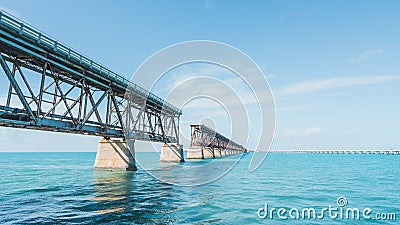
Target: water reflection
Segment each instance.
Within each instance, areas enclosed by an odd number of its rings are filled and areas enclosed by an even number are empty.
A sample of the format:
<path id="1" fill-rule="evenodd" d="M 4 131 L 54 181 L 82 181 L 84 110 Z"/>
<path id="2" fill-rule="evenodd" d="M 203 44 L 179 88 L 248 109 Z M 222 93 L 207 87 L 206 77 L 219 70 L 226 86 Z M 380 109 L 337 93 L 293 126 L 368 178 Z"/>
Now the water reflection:
<path id="1" fill-rule="evenodd" d="M 145 171 L 138 171 L 134 172 L 128 171 L 94 171 L 93 179 L 94 195 L 92 199 L 97 203 L 94 211 L 96 214 L 95 219 L 97 223 L 105 223 L 111 221 L 125 221 L 129 223 L 140 224 L 170 223 L 175 220 L 169 216 L 169 212 L 175 212 L 180 205 L 174 203 L 180 201 L 179 193 L 170 185 L 162 183 L 145 173 Z"/>
<path id="2" fill-rule="evenodd" d="M 132 191 L 133 185 L 134 172 L 128 171 L 113 172 L 107 171 L 94 171 L 94 186 L 96 195 L 93 199 L 98 203 L 99 209 L 95 211 L 98 214 L 103 214 L 113 212 L 119 212 L 127 209 L 128 205 L 128 199 L 129 195 Z"/>

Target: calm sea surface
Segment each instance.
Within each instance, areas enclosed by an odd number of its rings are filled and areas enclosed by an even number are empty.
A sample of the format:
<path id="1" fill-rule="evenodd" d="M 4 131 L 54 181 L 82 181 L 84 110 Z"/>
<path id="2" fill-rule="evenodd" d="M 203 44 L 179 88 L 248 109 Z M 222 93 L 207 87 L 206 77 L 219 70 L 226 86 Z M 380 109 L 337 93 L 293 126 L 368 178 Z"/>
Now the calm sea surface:
<path id="1" fill-rule="evenodd" d="M 95 153 L 0 153 L 0 224 L 172 224 L 354 224 L 400 224 L 400 155 L 294 154 L 270 153 L 260 168 L 253 172 L 247 171 L 252 154 L 245 155 L 233 169 L 216 181 L 204 185 L 189 187 L 168 184 L 158 180 L 142 169 L 135 172 L 93 171 Z M 180 165 L 158 163 L 158 153 L 136 153 L 139 160 L 152 162 L 151 167 L 159 175 L 178 182 L 189 183 L 197 176 L 210 176 L 217 171 L 205 169 L 197 174 L 187 174 L 183 167 L 193 162 L 200 166 L 211 161 L 188 162 Z M 371 209 L 369 220 L 361 216 L 360 220 L 346 219 L 338 214 L 336 219 L 330 217 L 329 212 L 320 213 L 322 209 L 330 207 L 344 210 L 357 207 L 361 212 L 366 208 Z M 325 216 L 320 219 L 307 218 L 307 210 L 303 219 L 301 215 L 304 208 L 315 208 L 317 216 Z M 224 164 L 231 163 L 234 157 L 225 157 L 212 162 L 224 169 Z M 396 220 L 375 220 L 377 213 L 386 217 L 392 213 L 396 215 Z M 265 215 L 265 203 L 269 211 L 273 208 L 277 208 L 264 219 L 259 218 L 257 213 L 261 207 L 261 216 Z M 284 208 L 287 213 L 280 212 L 288 219 L 279 219 L 277 212 L 278 208 Z M 295 217 L 297 208 L 300 217 L 296 220 L 290 217 L 289 210 Z M 337 200 L 340 196 L 343 201 L 339 204 L 348 203 L 339 208 Z"/>

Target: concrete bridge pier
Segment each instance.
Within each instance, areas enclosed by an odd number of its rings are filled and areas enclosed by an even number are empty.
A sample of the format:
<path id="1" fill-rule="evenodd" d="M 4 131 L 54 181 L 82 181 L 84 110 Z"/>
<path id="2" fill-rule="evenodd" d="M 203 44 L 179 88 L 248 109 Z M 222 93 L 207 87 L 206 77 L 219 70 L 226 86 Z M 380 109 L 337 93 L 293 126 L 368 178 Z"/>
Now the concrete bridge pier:
<path id="1" fill-rule="evenodd" d="M 214 148 L 214 154 L 215 158 L 220 157 L 222 157 L 222 154 L 221 149 L 217 148 Z"/>
<path id="2" fill-rule="evenodd" d="M 164 143 L 162 146 L 161 152 L 160 161 L 169 162 L 184 162 L 183 146 L 179 144 L 175 143 Z"/>
<path id="3" fill-rule="evenodd" d="M 205 159 L 208 159 L 215 158 L 214 151 L 214 149 L 213 148 L 205 147 L 203 149 L 203 154 Z"/>
<path id="4" fill-rule="evenodd" d="M 209 147 L 205 147 L 204 146 L 203 151 L 204 158 L 215 158 L 214 151 L 214 149 Z"/>
<path id="5" fill-rule="evenodd" d="M 186 158 L 189 159 L 204 159 L 203 148 L 200 146 L 192 146 L 187 149 L 187 154 Z"/>
<path id="6" fill-rule="evenodd" d="M 135 150 L 134 146 L 135 140 L 111 139 L 102 138 L 99 142 L 98 149 L 95 162 L 94 169 L 97 170 L 124 170 L 133 171 L 137 170 L 135 163 Z"/>

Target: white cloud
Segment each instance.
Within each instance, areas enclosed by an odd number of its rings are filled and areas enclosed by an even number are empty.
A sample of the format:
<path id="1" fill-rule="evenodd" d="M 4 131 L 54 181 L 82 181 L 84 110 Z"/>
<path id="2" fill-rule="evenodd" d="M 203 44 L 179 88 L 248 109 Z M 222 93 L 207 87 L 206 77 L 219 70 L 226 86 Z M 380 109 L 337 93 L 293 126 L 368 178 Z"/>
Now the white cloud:
<path id="1" fill-rule="evenodd" d="M 281 48 L 280 46 L 277 46 L 273 48 L 272 47 L 271 52 L 279 51 Z"/>
<path id="2" fill-rule="evenodd" d="M 340 92 L 332 92 L 334 93 L 329 93 L 326 95 L 331 96 L 341 96 L 346 95 L 344 93 Z"/>
<path id="3" fill-rule="evenodd" d="M 398 80 L 400 79 L 400 76 L 394 75 L 383 75 L 379 76 L 363 76 L 343 77 L 339 77 L 316 81 L 306 81 L 290 84 L 287 85 L 273 92 L 276 95 L 282 95 L 280 96 L 303 94 L 318 91 L 332 89 L 341 88 L 351 86 L 373 84 L 391 81 Z"/>
<path id="4" fill-rule="evenodd" d="M 273 79 L 277 77 L 277 75 L 272 73 L 270 74 L 266 74 L 267 79 Z"/>
<path id="5" fill-rule="evenodd" d="M 319 107 L 324 105 L 326 104 L 320 103 L 317 103 L 313 104 L 303 104 L 287 106 L 280 107 L 280 106 L 277 107 L 277 111 L 284 112 L 290 112 L 297 111 L 305 109 L 314 108 Z"/>
<path id="6" fill-rule="evenodd" d="M 300 131 L 293 129 L 288 129 L 284 131 L 277 133 L 277 137 L 282 136 L 280 137 L 291 138 L 297 136 L 301 137 L 310 136 L 316 135 L 321 133 L 321 128 L 317 127 L 313 126 L 315 127 L 310 127 L 305 129 L 301 129 Z"/>
<path id="7" fill-rule="evenodd" d="M 283 132 L 283 134 L 284 137 L 292 137 L 296 135 L 297 133 L 298 132 L 292 129 L 289 129 Z"/>
<path id="8" fill-rule="evenodd" d="M 207 9 L 211 9 L 215 7 L 215 1 L 213 0 L 205 0 L 204 5 L 205 8 Z"/>
<path id="9" fill-rule="evenodd" d="M 317 127 L 309 127 L 311 128 L 307 128 L 305 131 L 305 134 L 308 135 L 313 135 L 321 133 L 321 129 Z"/>
<path id="10" fill-rule="evenodd" d="M 355 63 L 362 62 L 370 60 L 378 55 L 379 55 L 383 53 L 383 50 L 378 49 L 374 50 L 368 50 L 364 51 L 361 55 L 354 57 L 346 59 L 351 63 Z"/>
<path id="11" fill-rule="evenodd" d="M 174 71 L 171 72 L 167 78 L 169 83 L 165 85 L 164 81 L 159 81 L 155 87 L 151 91 L 157 95 L 162 97 L 172 104 L 181 105 L 178 103 L 182 103 L 190 97 L 206 95 L 222 101 L 225 106 L 250 105 L 256 104 L 260 101 L 268 101 L 267 97 L 261 96 L 258 98 L 254 95 L 255 89 L 251 88 L 238 76 L 231 71 L 221 66 L 205 63 L 207 64 L 189 64 L 181 66 Z"/>

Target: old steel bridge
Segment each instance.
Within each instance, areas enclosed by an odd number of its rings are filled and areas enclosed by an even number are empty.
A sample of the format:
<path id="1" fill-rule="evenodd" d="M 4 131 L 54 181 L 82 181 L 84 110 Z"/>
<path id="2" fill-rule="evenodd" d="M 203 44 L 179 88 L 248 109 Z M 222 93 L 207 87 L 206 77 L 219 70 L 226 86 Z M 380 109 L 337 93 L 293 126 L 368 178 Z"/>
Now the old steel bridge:
<path id="1" fill-rule="evenodd" d="M 5 88 L 6 96 L 0 103 L 0 126 L 100 136 L 105 138 L 100 142 L 96 163 L 98 168 L 124 168 L 126 163 L 134 160 L 134 152 L 132 143 L 136 140 L 140 140 L 164 143 L 162 151 L 162 159 L 176 161 L 183 161 L 182 147 L 179 143 L 179 121 L 182 111 L 159 97 L 149 92 L 99 63 L 68 46 L 3 11 L 0 11 L 0 63 L 8 83 L 1 83 L 1 89 Z M 122 160 L 117 159 L 113 162 L 105 162 L 114 157 Z M 124 142 L 115 141 L 111 139 L 124 139 Z M 127 139 L 132 140 L 131 144 L 124 143 Z"/>

